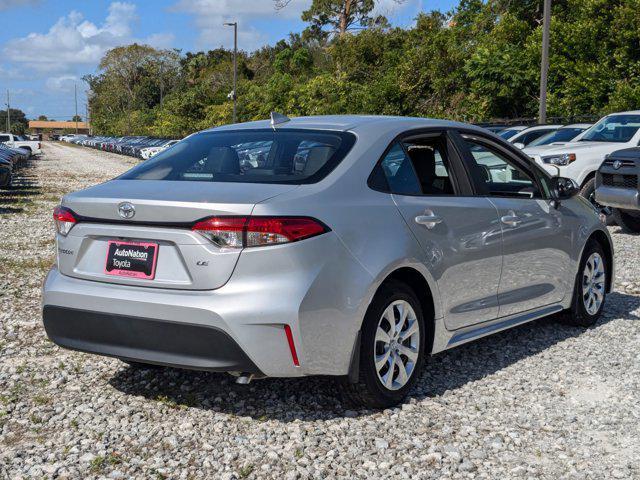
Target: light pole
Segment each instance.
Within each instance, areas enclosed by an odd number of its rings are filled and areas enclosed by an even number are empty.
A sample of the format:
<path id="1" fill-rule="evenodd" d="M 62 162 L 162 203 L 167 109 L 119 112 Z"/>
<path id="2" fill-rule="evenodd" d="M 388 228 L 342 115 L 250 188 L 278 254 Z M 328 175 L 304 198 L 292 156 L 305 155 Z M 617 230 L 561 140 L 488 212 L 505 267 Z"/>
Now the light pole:
<path id="1" fill-rule="evenodd" d="M 76 136 L 78 133 L 78 114 L 77 95 L 77 84 L 74 83 L 74 91 L 75 111 L 75 118 L 74 116 L 75 124 L 75 130 Z"/>
<path id="2" fill-rule="evenodd" d="M 540 94 L 539 117 L 539 123 L 542 124 L 546 123 L 547 110 L 546 100 L 547 102 L 547 81 L 549 66 L 549 43 L 550 31 L 551 9 L 551 0 L 544 0 L 543 25 L 542 52 L 540 83 Z"/>
<path id="3" fill-rule="evenodd" d="M 7 104 L 6 102 L 7 108 L 7 133 L 9 133 L 11 132 L 10 127 L 11 129 L 10 118 L 10 100 L 9 91 L 7 88 Z"/>
<path id="4" fill-rule="evenodd" d="M 223 24 L 226 26 L 233 26 L 234 30 L 234 42 L 233 65 L 233 90 L 230 95 L 233 100 L 233 123 L 236 123 L 237 119 L 237 22 L 231 22 Z"/>

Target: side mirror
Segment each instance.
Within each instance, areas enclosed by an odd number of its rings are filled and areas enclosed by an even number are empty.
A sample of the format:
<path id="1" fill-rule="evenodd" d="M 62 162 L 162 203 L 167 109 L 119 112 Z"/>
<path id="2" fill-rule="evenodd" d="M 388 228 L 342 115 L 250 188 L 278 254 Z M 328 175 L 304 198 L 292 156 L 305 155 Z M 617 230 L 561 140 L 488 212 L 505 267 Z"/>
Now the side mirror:
<path id="1" fill-rule="evenodd" d="M 520 142 L 516 142 L 515 141 L 514 146 L 520 149 L 524 149 L 525 148 L 525 144 Z"/>
<path id="2" fill-rule="evenodd" d="M 579 193 L 580 189 L 579 185 L 572 179 L 558 176 L 552 178 L 552 191 L 553 199 L 558 201 L 570 199 Z"/>

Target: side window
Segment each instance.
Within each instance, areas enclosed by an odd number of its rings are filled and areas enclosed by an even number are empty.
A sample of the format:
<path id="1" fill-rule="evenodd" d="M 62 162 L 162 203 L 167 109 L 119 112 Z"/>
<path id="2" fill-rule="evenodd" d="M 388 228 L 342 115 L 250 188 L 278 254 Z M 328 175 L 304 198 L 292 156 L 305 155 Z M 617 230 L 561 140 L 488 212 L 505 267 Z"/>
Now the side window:
<path id="1" fill-rule="evenodd" d="M 493 196 L 524 198 L 544 198 L 535 180 L 527 173 L 520 168 L 507 156 L 495 149 L 473 139 L 464 137 L 464 141 L 469 150 L 473 164 L 471 165 L 474 182 L 481 192 Z"/>
<path id="2" fill-rule="evenodd" d="M 455 193 L 450 172 L 450 165 L 447 153 L 445 136 L 412 137 L 399 143 L 395 143 L 373 173 L 369 181 L 375 183 L 376 187 L 385 181 L 392 193 L 410 195 L 454 195 Z M 383 175 L 384 179 L 380 180 Z"/>
<path id="3" fill-rule="evenodd" d="M 403 194 L 416 195 L 421 193 L 420 185 L 411 161 L 400 144 L 395 143 L 384 158 L 380 164 L 392 193 Z"/>
<path id="4" fill-rule="evenodd" d="M 426 195 L 454 195 L 454 190 L 450 173 L 450 165 L 447 153 L 446 141 L 444 136 L 436 137 L 425 137 L 409 139 L 403 142 L 406 150 L 410 158 L 419 181 L 422 193 Z"/>
<path id="5" fill-rule="evenodd" d="M 7 135 L 0 135 L 0 143 L 5 142 L 6 142 L 10 141 L 10 137 Z"/>

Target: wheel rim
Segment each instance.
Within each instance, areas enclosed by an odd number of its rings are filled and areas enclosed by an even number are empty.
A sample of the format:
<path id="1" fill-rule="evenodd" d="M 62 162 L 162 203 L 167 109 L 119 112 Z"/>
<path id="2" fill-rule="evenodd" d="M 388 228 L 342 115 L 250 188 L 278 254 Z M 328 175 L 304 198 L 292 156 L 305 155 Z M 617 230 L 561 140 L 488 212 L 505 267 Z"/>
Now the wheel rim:
<path id="1" fill-rule="evenodd" d="M 582 287 L 583 295 L 583 302 L 586 310 L 589 315 L 595 315 L 599 310 L 603 302 L 605 294 L 605 272 L 603 260 L 599 253 L 594 252 L 589 257 L 584 267 Z"/>
<path id="2" fill-rule="evenodd" d="M 409 303 L 403 300 L 398 300 L 390 304 L 383 313 L 378 323 L 375 340 L 374 361 L 377 374 L 383 386 L 389 390 L 397 390 L 405 386 L 413 374 L 419 354 L 420 336 L 420 326 L 414 310 Z"/>

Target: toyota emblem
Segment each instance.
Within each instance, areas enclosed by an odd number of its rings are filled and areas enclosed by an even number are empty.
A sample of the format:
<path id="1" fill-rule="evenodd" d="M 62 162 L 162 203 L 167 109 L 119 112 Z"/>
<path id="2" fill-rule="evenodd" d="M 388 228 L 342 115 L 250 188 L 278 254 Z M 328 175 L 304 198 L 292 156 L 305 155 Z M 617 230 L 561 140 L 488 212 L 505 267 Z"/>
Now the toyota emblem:
<path id="1" fill-rule="evenodd" d="M 615 160 L 612 165 L 614 169 L 618 170 L 619 169 L 621 168 L 622 164 L 623 163 L 619 160 Z"/>
<path id="2" fill-rule="evenodd" d="M 123 202 L 118 205 L 118 212 L 121 217 L 125 219 L 130 219 L 134 217 L 135 213 L 135 206 L 128 202 Z"/>

